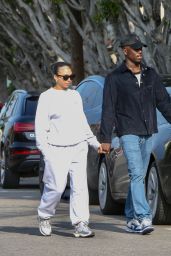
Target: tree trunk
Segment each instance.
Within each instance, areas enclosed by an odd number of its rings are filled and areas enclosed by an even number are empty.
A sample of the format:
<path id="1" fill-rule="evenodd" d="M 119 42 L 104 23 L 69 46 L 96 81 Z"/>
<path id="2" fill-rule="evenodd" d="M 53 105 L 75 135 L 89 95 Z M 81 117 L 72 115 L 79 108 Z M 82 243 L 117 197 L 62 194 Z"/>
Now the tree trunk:
<path id="1" fill-rule="evenodd" d="M 8 92 L 7 88 L 6 79 L 7 78 L 3 69 L 4 68 L 0 68 L 0 92 L 1 90 L 0 97 L 0 102 L 3 103 L 5 102 L 8 97 Z"/>
<path id="2" fill-rule="evenodd" d="M 52 75 L 50 71 L 50 65 L 60 58 L 72 64 L 76 78 L 73 84 L 76 85 L 84 78 L 84 74 L 89 75 L 96 74 L 105 75 L 114 68 L 112 61 L 117 65 L 121 63 L 124 57 L 122 50 L 119 46 L 121 37 L 129 32 L 135 32 L 148 47 L 143 50 L 144 61 L 149 65 L 153 67 L 160 73 L 171 73 L 171 7 L 171 0 L 119 0 L 115 1 L 111 0 L 64 0 L 33 0 L 29 1 L 21 0 L 10 1 L 4 0 L 0 0 L 0 61 L 3 68 L 8 71 L 8 76 L 12 81 L 16 88 L 44 90 L 51 85 Z M 117 12 L 117 6 L 121 7 Z M 110 51 L 108 50 L 109 44 L 110 41 Z M 111 55 L 113 56 L 111 62 Z"/>
<path id="3" fill-rule="evenodd" d="M 77 85 L 84 77 L 84 65 L 83 46 L 83 40 L 82 38 L 76 29 L 75 26 L 71 20 L 70 23 L 70 30 L 71 48 L 71 64 L 73 69 L 73 73 L 78 75 L 76 77 L 74 80 L 74 84 Z M 72 8 L 72 12 L 75 18 L 80 26 L 82 25 L 82 22 L 81 13 L 73 9 Z"/>

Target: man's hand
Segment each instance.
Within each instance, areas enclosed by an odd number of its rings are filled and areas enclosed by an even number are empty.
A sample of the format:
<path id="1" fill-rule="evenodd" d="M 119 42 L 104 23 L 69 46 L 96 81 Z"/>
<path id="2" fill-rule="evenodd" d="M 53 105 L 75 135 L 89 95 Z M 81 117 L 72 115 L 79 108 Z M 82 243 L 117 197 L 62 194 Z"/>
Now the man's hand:
<path id="1" fill-rule="evenodd" d="M 110 153 L 111 145 L 110 143 L 103 143 L 101 144 L 102 152 L 103 153 Z"/>

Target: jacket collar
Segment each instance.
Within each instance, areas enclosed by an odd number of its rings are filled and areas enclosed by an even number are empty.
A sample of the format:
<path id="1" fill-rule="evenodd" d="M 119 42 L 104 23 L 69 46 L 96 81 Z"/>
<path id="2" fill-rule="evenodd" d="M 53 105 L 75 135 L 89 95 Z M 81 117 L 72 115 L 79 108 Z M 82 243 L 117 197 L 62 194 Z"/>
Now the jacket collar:
<path id="1" fill-rule="evenodd" d="M 122 73 L 129 71 L 130 71 L 127 67 L 125 63 L 125 62 L 124 60 L 120 66 L 120 68 L 119 68 Z M 142 71 L 147 71 L 145 70 L 151 69 L 151 68 L 143 63 L 140 64 L 141 66 Z"/>

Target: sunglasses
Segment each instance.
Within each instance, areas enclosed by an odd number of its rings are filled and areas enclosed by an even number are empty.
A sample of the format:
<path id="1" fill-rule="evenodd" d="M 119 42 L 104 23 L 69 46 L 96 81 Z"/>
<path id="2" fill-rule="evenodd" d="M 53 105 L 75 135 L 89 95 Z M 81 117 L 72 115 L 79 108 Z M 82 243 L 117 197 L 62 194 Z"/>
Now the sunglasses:
<path id="1" fill-rule="evenodd" d="M 58 75 L 56 76 L 62 77 L 63 80 L 66 81 L 70 78 L 70 80 L 73 80 L 75 78 L 75 74 L 71 74 L 73 75 Z"/>

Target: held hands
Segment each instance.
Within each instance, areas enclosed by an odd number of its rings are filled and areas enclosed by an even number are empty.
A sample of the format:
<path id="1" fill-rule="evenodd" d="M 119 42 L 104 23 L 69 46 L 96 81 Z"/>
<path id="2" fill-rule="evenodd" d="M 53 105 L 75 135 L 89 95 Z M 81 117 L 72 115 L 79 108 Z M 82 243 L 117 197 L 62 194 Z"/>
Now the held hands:
<path id="1" fill-rule="evenodd" d="M 111 145 L 110 143 L 103 143 L 99 146 L 98 151 L 99 154 L 105 153 L 104 154 L 108 153 L 106 154 L 110 153 Z"/>

